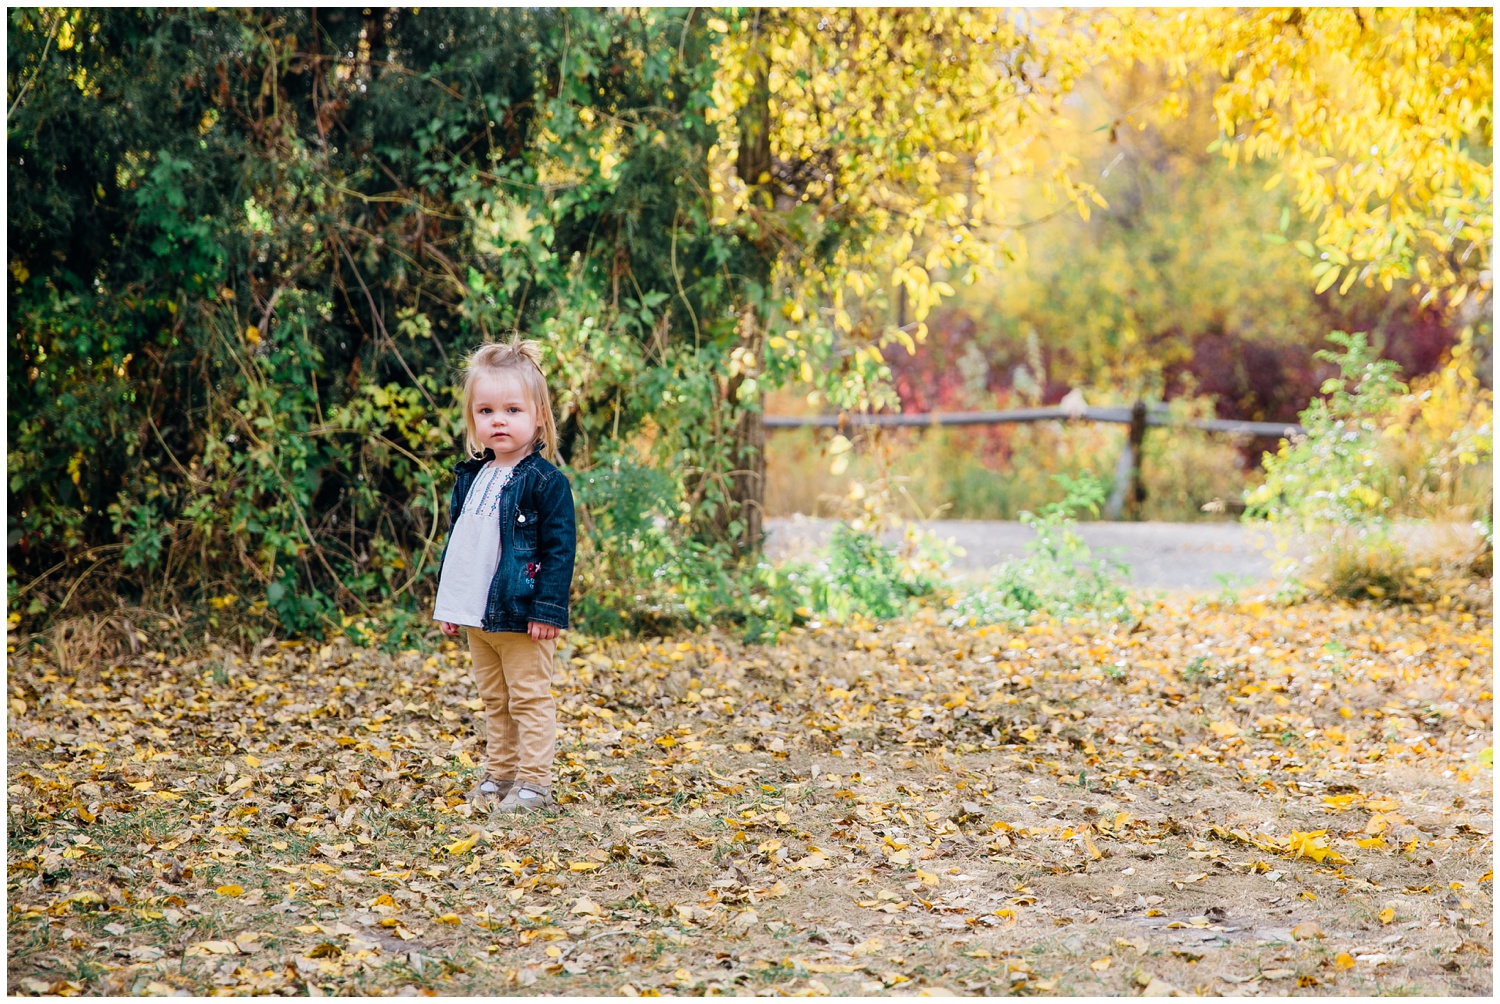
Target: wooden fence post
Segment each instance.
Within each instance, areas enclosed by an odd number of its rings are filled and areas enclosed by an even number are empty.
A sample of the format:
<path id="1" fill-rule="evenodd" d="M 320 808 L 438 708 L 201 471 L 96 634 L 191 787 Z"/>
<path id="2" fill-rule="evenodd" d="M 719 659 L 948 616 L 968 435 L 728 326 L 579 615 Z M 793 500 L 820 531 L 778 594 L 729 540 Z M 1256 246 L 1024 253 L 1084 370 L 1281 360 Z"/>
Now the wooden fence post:
<path id="1" fill-rule="evenodd" d="M 1117 462 L 1113 489 L 1104 509 L 1104 517 L 1109 520 L 1118 520 L 1124 515 L 1131 519 L 1138 519 L 1145 494 L 1141 468 L 1144 436 L 1147 426 L 1147 408 L 1144 401 L 1138 400 L 1131 409 L 1127 441 Z"/>
<path id="2" fill-rule="evenodd" d="M 1132 409 L 1129 430 L 1129 447 L 1131 454 L 1131 488 L 1127 510 L 1132 520 L 1139 520 L 1146 494 L 1142 479 L 1143 441 L 1147 426 L 1147 406 L 1143 400 L 1137 400 Z"/>

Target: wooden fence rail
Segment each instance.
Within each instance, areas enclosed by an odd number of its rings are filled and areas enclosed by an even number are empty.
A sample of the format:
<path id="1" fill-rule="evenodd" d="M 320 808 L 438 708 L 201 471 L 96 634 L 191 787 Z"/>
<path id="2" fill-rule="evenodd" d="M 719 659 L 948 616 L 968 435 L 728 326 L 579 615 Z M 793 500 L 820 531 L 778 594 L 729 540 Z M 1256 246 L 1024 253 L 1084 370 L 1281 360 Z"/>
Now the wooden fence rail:
<path id="1" fill-rule="evenodd" d="M 990 425 L 1052 421 L 1083 421 L 1129 425 L 1127 441 L 1116 466 L 1114 488 L 1103 513 L 1107 519 L 1118 519 L 1124 511 L 1136 517 L 1145 496 L 1141 473 L 1142 446 L 1147 427 L 1193 428 L 1205 431 L 1259 438 L 1287 438 L 1304 433 L 1300 424 L 1215 419 L 1175 418 L 1164 404 L 1138 401 L 1131 407 L 1045 407 L 989 411 L 913 414 L 856 414 L 805 416 L 766 415 L 763 420 L 766 429 L 808 427 L 845 428 L 854 426 L 911 427 Z"/>
<path id="2" fill-rule="evenodd" d="M 1060 421 L 1086 421 L 1130 425 L 1134 407 L 1086 407 L 1079 409 L 1065 409 L 1060 406 L 1005 410 L 917 414 L 860 414 L 801 416 L 768 415 L 763 418 L 766 428 L 839 427 L 862 425 L 909 427 L 980 425 Z M 1146 425 L 1157 427 L 1190 427 L 1209 431 L 1258 437 L 1281 437 L 1300 434 L 1302 430 L 1299 424 L 1216 419 L 1175 419 L 1169 416 L 1165 405 L 1146 405 Z"/>

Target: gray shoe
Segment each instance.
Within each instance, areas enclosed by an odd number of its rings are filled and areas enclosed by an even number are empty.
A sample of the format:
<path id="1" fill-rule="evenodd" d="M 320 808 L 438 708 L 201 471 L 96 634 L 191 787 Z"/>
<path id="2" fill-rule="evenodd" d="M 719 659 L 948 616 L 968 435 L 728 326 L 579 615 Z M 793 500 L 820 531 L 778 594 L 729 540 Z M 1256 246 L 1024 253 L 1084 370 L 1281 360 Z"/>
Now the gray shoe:
<path id="1" fill-rule="evenodd" d="M 502 780 L 486 776 L 481 779 L 470 792 L 468 798 L 471 803 L 494 802 L 506 798 L 516 783 L 512 780 Z"/>
<path id="2" fill-rule="evenodd" d="M 517 781 L 497 807 L 496 812 L 527 812 L 544 810 L 554 806 L 550 787 L 524 781 Z"/>

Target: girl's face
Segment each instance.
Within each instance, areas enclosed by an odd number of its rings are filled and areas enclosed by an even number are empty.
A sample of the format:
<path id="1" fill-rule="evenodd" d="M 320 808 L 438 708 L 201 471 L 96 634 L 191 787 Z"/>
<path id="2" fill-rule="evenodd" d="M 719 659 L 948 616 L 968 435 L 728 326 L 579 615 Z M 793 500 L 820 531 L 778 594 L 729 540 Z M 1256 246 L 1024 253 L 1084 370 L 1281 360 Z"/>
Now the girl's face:
<path id="1" fill-rule="evenodd" d="M 534 445 L 538 425 L 537 418 L 520 379 L 509 371 L 479 374 L 474 380 L 471 415 L 479 445 L 493 449 L 497 463 L 503 466 L 511 466 L 528 456 Z"/>

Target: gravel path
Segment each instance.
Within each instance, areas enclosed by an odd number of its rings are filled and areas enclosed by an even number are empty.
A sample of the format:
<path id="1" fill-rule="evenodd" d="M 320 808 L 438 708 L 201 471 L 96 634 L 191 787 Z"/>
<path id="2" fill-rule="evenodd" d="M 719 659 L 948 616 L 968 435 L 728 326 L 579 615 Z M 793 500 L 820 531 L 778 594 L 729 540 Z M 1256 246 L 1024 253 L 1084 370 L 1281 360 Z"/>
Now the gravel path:
<path id="1" fill-rule="evenodd" d="M 1080 534 L 1095 552 L 1115 556 L 1131 567 L 1130 581 L 1140 587 L 1193 590 L 1218 590 L 1228 585 L 1237 588 L 1268 582 L 1273 577 L 1269 535 L 1263 530 L 1234 522 L 1174 523 L 1116 523 L 1097 522 L 1080 524 Z M 966 553 L 954 560 L 953 571 L 962 577 L 979 576 L 1003 560 L 1021 555 L 1033 532 L 1016 521 L 933 520 L 920 524 L 941 538 L 953 540 Z M 831 520 L 794 516 L 768 519 L 766 553 L 773 559 L 787 559 L 826 543 L 833 524 Z"/>

